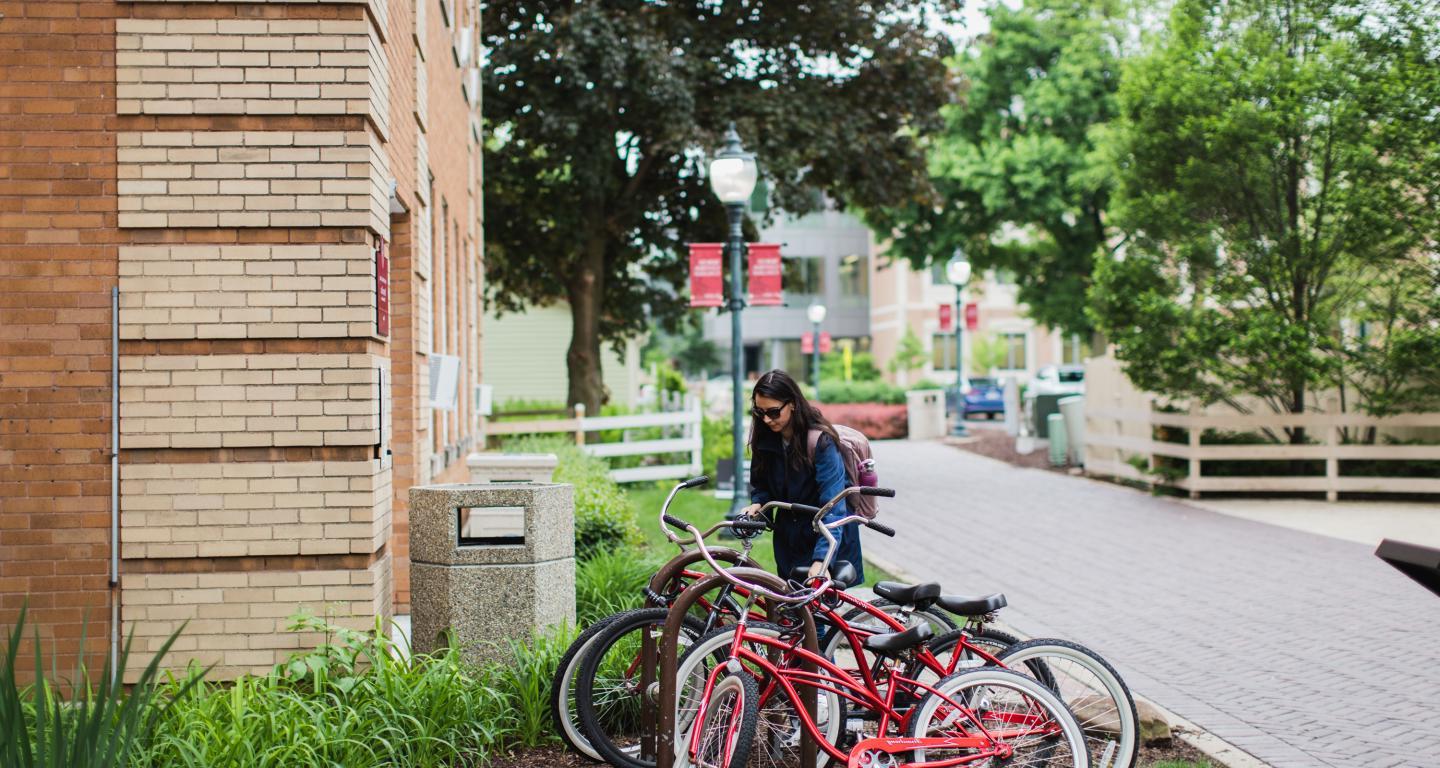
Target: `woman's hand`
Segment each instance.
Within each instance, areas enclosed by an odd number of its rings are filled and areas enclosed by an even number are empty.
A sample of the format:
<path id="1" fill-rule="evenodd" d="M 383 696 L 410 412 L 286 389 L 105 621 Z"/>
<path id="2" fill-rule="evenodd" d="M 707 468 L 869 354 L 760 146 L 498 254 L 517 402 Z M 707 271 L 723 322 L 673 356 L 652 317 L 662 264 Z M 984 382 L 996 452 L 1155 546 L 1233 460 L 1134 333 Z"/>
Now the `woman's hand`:
<path id="1" fill-rule="evenodd" d="M 754 503 L 745 507 L 741 512 L 741 516 L 752 518 L 758 516 L 763 506 L 762 504 Z"/>
<path id="2" fill-rule="evenodd" d="M 820 577 L 823 572 L 823 561 L 814 561 L 810 567 L 808 575 L 809 580 Z"/>

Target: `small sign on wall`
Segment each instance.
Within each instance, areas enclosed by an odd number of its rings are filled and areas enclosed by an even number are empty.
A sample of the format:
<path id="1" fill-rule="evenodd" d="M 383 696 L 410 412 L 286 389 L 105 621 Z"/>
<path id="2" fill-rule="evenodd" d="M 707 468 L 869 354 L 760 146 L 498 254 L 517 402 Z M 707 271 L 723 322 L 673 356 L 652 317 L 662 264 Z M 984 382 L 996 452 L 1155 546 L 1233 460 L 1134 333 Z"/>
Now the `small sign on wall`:
<path id="1" fill-rule="evenodd" d="M 388 337 L 390 330 L 390 298 L 389 275 L 389 255 L 386 241 L 381 237 L 377 242 L 375 251 L 376 267 L 376 319 L 377 335 Z"/>

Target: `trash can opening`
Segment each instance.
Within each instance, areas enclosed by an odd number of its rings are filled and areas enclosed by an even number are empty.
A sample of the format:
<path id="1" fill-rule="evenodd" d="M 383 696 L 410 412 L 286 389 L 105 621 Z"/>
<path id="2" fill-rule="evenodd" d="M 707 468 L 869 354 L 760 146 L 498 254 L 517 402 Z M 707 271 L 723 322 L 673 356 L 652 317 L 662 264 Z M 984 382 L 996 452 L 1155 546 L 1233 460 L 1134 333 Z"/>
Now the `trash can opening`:
<path id="1" fill-rule="evenodd" d="M 524 545 L 525 507 L 461 507 L 457 509 L 458 521 L 458 546 L 489 546 Z"/>

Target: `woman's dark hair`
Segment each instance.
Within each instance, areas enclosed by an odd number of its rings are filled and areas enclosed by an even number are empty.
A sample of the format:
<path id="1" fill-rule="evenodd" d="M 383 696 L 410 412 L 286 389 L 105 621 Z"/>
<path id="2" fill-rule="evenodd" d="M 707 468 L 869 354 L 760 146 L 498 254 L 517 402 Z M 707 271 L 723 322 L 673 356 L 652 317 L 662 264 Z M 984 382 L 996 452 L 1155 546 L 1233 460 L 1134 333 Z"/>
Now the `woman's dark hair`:
<path id="1" fill-rule="evenodd" d="M 781 369 L 775 369 L 762 374 L 754 385 L 751 398 L 752 408 L 755 404 L 755 396 L 762 396 L 792 405 L 792 437 L 787 456 L 789 466 L 797 468 L 809 467 L 811 463 L 808 448 L 808 432 L 813 429 L 818 429 L 838 443 L 838 436 L 833 426 L 818 409 L 810 404 L 794 379 Z M 752 414 L 751 439 L 752 461 L 761 461 L 760 453 L 755 450 L 755 442 L 758 436 L 771 434 L 763 419 Z"/>

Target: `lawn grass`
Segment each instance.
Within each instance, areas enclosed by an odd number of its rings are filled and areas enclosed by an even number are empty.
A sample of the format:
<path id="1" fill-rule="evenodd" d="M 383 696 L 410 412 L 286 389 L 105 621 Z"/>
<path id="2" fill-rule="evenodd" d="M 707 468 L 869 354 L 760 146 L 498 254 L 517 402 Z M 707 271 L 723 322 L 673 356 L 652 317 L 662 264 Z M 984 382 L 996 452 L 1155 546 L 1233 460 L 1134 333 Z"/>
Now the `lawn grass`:
<path id="1" fill-rule="evenodd" d="M 636 485 L 626 489 L 636 512 L 647 550 L 670 556 L 678 551 L 659 529 L 658 515 L 669 489 Z M 692 489 L 679 492 L 670 509 L 671 514 L 694 524 L 703 531 L 724 518 L 729 509 L 730 501 L 715 498 L 710 490 Z M 756 539 L 750 555 L 768 571 L 775 572 L 773 549 L 767 534 Z M 868 586 L 882 580 L 894 580 L 893 576 L 867 561 L 865 567 Z M 734 539 L 720 539 L 717 535 L 709 542 L 738 549 L 740 543 Z"/>

